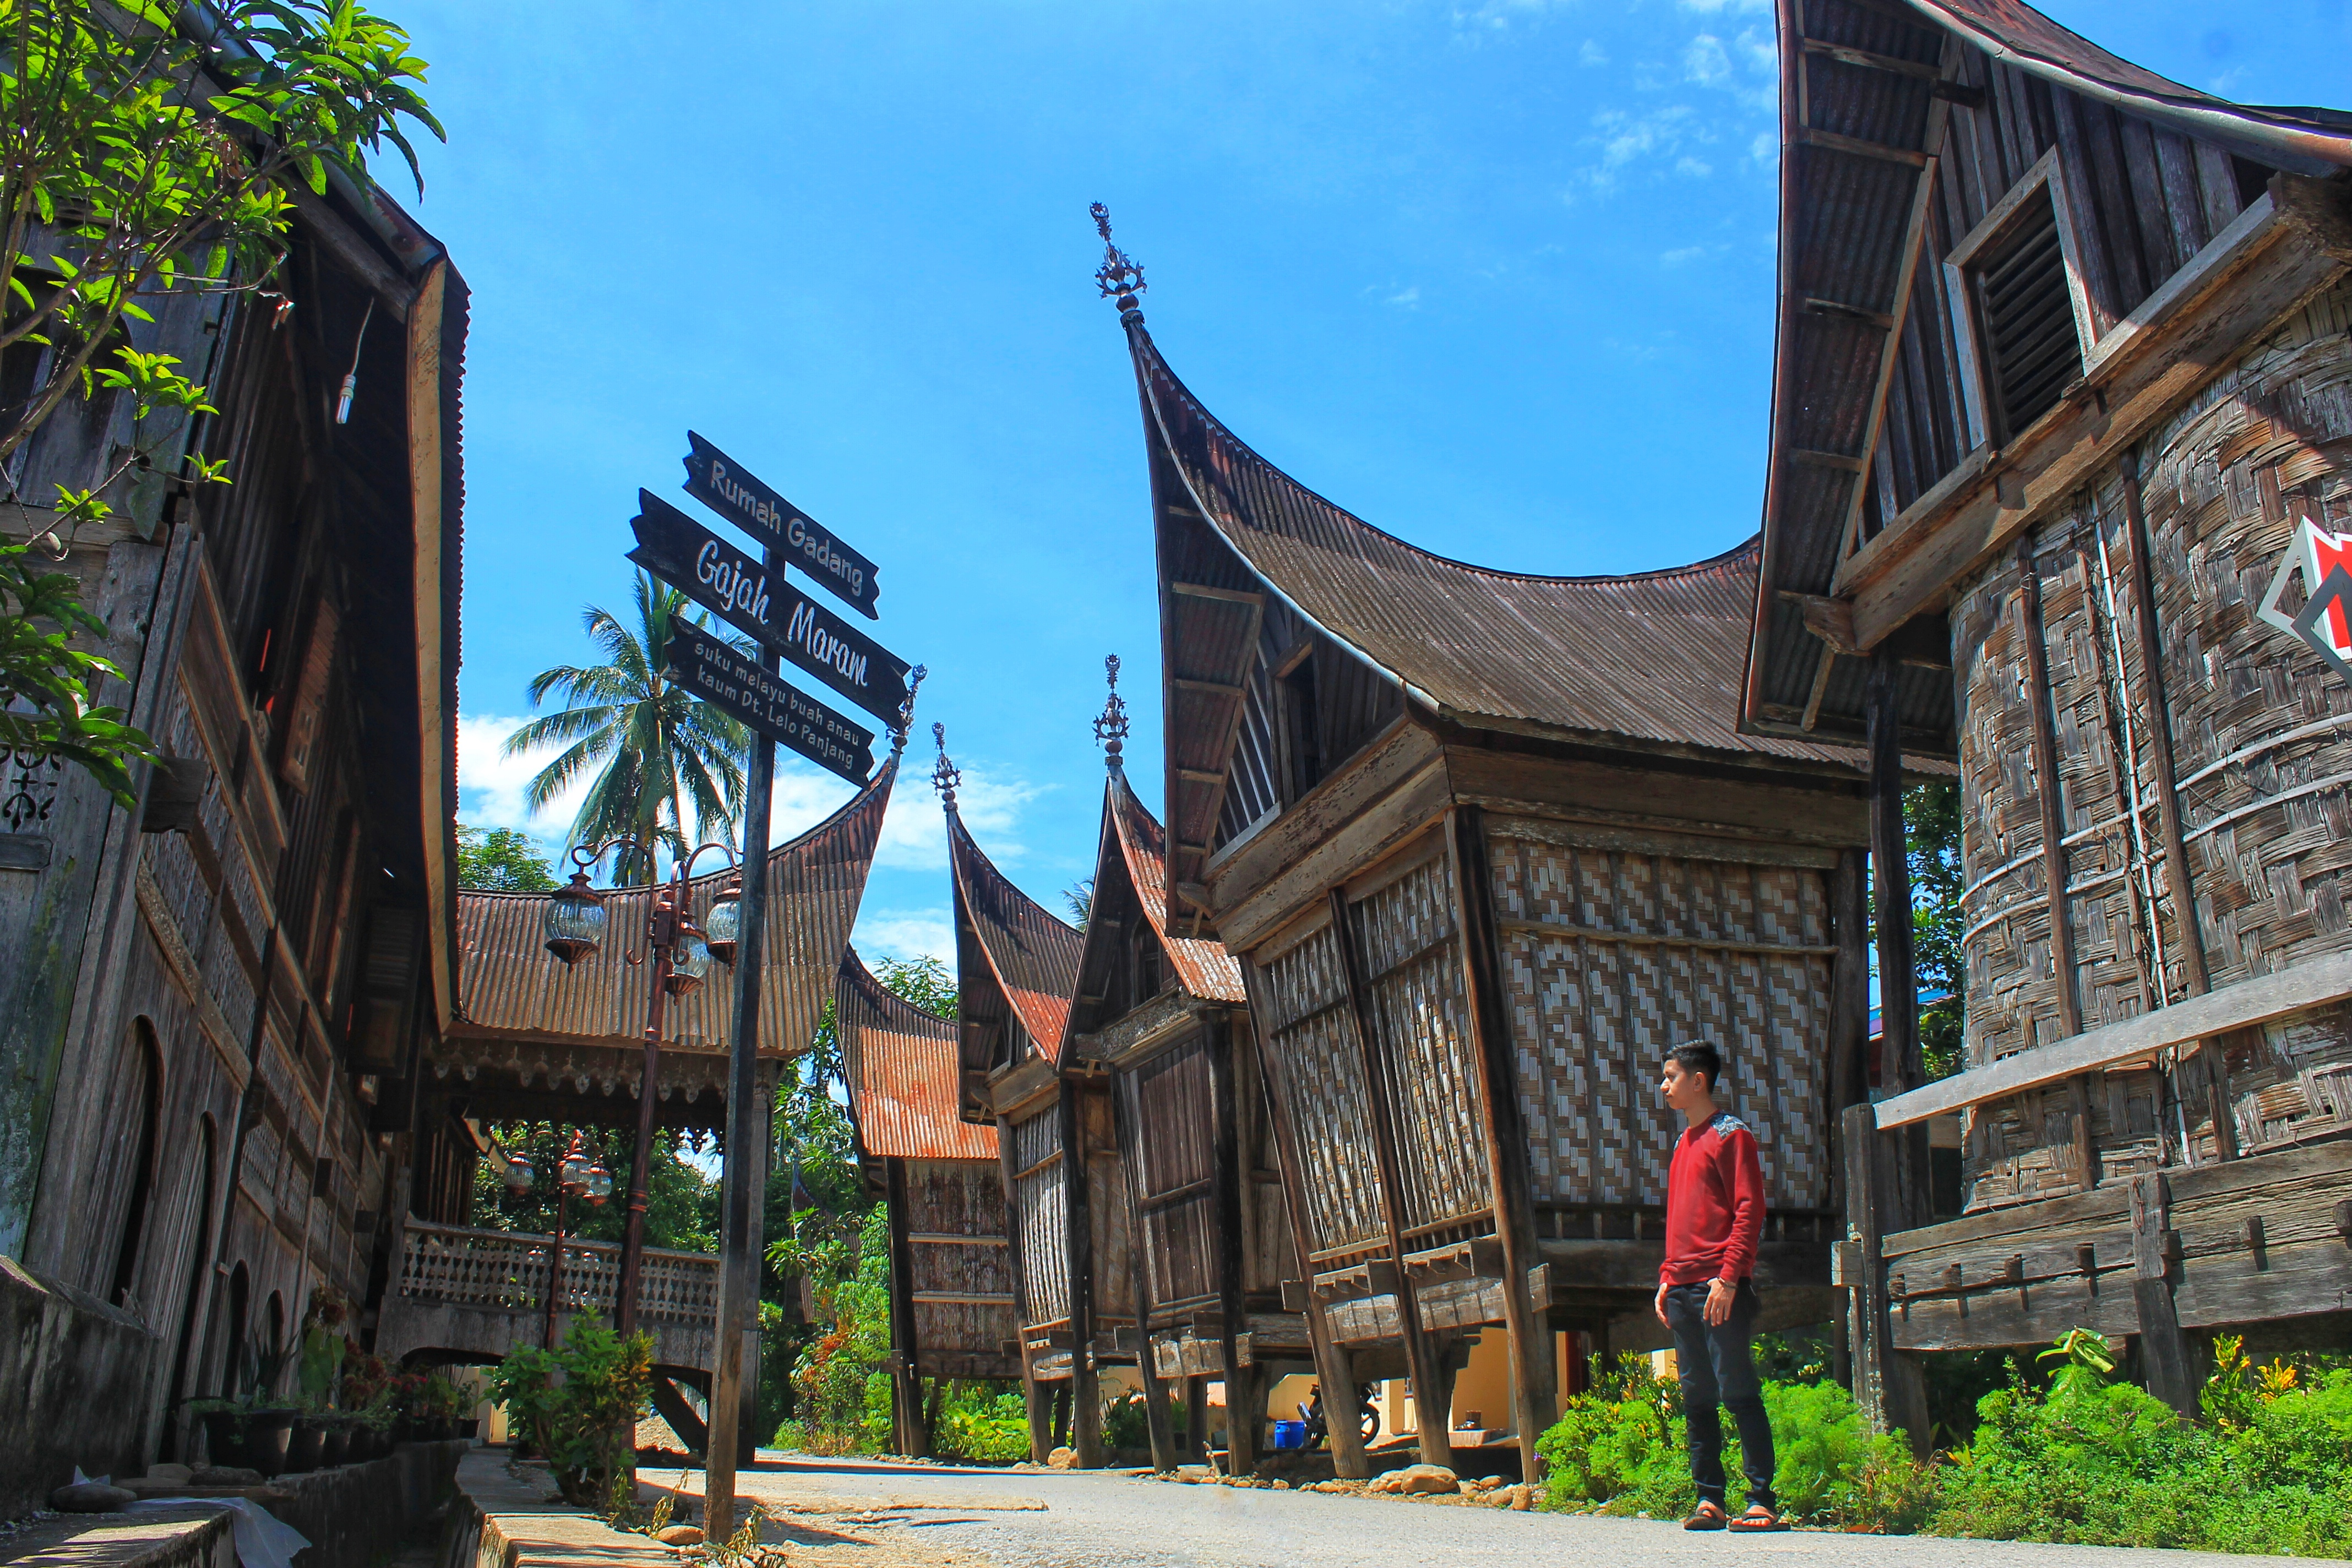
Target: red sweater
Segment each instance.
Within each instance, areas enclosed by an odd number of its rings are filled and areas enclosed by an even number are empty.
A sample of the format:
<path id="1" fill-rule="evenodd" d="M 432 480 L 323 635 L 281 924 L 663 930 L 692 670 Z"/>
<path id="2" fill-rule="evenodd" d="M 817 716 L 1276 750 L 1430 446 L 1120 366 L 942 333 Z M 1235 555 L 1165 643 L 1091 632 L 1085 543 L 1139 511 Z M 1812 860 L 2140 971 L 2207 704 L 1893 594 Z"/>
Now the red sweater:
<path id="1" fill-rule="evenodd" d="M 1717 1112 L 1707 1123 L 1687 1129 L 1676 1143 L 1670 1168 L 1665 1222 L 1665 1255 L 1660 1276 L 1663 1284 L 1701 1283 L 1718 1278 L 1736 1282 L 1751 1276 L 1766 1205 L 1756 1139 L 1744 1123 L 1727 1112 Z"/>

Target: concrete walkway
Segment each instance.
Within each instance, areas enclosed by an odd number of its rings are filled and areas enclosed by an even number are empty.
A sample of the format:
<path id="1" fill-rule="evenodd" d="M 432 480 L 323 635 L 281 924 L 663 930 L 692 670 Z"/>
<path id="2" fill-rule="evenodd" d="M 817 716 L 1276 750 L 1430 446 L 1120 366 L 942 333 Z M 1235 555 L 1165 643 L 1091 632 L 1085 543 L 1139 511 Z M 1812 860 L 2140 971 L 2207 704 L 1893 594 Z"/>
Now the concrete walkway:
<path id="1" fill-rule="evenodd" d="M 1523 1568 L 1529 1563 L 1652 1568 L 2246 1568 L 2258 1559 L 2218 1554 L 1805 1531 L 1761 1536 L 1686 1533 L 1675 1522 L 1521 1512 L 1370 1497 L 1185 1485 L 1104 1472 L 1013 1471 L 789 1456 L 763 1450 L 760 1466 L 739 1476 L 739 1493 L 763 1504 L 776 1519 L 767 1538 L 787 1542 L 793 1564 L 983 1564 L 995 1568 L 1392 1568 L 1412 1563 Z M 683 1491 L 698 1496 L 702 1476 L 688 1471 Z M 640 1479 L 677 1483 L 677 1471 Z"/>

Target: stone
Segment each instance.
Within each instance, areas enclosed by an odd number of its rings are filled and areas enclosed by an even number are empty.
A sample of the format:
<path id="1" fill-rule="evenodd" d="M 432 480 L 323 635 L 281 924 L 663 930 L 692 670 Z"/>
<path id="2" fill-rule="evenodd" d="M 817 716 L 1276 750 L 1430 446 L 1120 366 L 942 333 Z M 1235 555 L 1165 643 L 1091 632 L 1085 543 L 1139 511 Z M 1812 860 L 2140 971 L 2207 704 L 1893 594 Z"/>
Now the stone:
<path id="1" fill-rule="evenodd" d="M 675 1524 L 667 1527 L 658 1532 L 656 1539 L 667 1545 L 682 1547 L 702 1544 L 706 1539 L 701 1528 L 686 1524 Z"/>
<path id="2" fill-rule="evenodd" d="M 1442 1495 L 1457 1493 L 1461 1489 L 1456 1473 L 1448 1468 L 1426 1464 L 1415 1464 L 1390 1473 L 1381 1479 L 1389 1483 L 1388 1489 L 1395 1493 L 1410 1495 Z"/>
<path id="3" fill-rule="evenodd" d="M 135 1492 L 102 1482 L 87 1481 L 58 1488 L 50 1494 L 49 1506 L 61 1512 L 79 1513 L 104 1513 L 122 1510 L 138 1499 Z"/>
<path id="4" fill-rule="evenodd" d="M 194 1471 L 189 1478 L 190 1484 L 211 1487 L 259 1486 L 264 1479 L 257 1470 L 246 1468 L 224 1466 L 207 1466 Z"/>
<path id="5" fill-rule="evenodd" d="M 192 1479 L 193 1472 L 191 1467 L 169 1463 L 160 1463 L 150 1467 L 145 1479 L 150 1481 L 172 1484 L 187 1484 Z"/>
<path id="6" fill-rule="evenodd" d="M 1066 1446 L 1055 1448 L 1048 1456 L 1047 1464 L 1049 1468 L 1067 1470 L 1076 1468 L 1078 1464 L 1077 1456 L 1073 1448 Z"/>
<path id="7" fill-rule="evenodd" d="M 1478 1493 L 1486 1493 L 1503 1487 L 1507 1484 L 1505 1478 L 1499 1475 L 1484 1476 L 1463 1483 L 1463 1490 Z"/>
<path id="8" fill-rule="evenodd" d="M 1525 1511 L 1536 1507 L 1540 1499 L 1540 1492 L 1534 1487 L 1522 1483 L 1506 1489 L 1508 1508 L 1513 1510 Z"/>

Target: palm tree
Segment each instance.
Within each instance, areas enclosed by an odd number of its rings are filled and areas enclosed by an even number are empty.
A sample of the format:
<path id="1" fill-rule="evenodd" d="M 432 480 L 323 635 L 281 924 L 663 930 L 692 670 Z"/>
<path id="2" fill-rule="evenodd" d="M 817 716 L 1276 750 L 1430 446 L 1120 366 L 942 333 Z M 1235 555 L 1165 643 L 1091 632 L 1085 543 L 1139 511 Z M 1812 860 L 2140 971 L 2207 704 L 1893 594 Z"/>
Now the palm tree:
<path id="1" fill-rule="evenodd" d="M 684 852 L 686 801 L 695 805 L 697 836 L 730 831 L 742 805 L 748 731 L 737 720 L 663 678 L 672 621 L 688 614 L 687 596 L 640 571 L 634 584 L 639 630 L 634 632 L 611 613 L 594 605 L 583 608 L 584 628 L 607 662 L 586 667 L 557 666 L 534 676 L 526 691 L 535 709 L 555 692 L 569 705 L 523 724 L 503 744 L 509 757 L 558 743 L 566 747 L 530 781 L 525 798 L 534 811 L 543 808 L 591 768 L 602 765 L 571 828 L 573 842 L 591 843 L 623 833 Z M 622 886 L 652 881 L 655 868 L 631 856 L 614 873 Z M 708 626 L 707 614 L 691 616 L 697 626 Z M 663 805 L 669 806 L 669 823 L 661 822 Z"/>

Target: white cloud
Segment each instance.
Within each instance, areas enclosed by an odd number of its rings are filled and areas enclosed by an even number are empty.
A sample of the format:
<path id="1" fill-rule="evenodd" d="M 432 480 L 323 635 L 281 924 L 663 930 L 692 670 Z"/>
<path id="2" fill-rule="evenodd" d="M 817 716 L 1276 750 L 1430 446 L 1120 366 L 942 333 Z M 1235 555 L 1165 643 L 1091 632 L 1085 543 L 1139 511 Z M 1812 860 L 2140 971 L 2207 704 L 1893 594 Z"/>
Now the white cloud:
<path id="1" fill-rule="evenodd" d="M 943 906 L 933 909 L 896 910 L 863 910 L 853 941 L 861 956 L 869 962 L 878 957 L 914 958 L 937 957 L 953 968 L 956 955 L 951 908 Z"/>
<path id="2" fill-rule="evenodd" d="M 1704 15 L 1761 13 L 1769 9 L 1770 0 L 1677 0 L 1678 8 L 1684 11 Z"/>
<path id="3" fill-rule="evenodd" d="M 1719 85 L 1729 78 L 1731 70 L 1730 61 L 1720 39 L 1709 33 L 1696 36 L 1685 47 L 1683 57 L 1685 79 L 1705 86 Z"/>
<path id="4" fill-rule="evenodd" d="M 1474 37 L 1506 31 L 1516 25 L 1539 23 L 1553 10 L 1567 8 L 1575 0 L 1483 0 L 1477 5 L 1456 4 L 1452 10 L 1452 23 L 1457 33 Z"/>
<path id="5" fill-rule="evenodd" d="M 1761 132 L 1757 134 L 1751 142 L 1748 155 L 1751 161 L 1760 165 L 1769 166 L 1777 163 L 1780 151 L 1779 135 L 1772 132 Z"/>
<path id="6" fill-rule="evenodd" d="M 1701 245 L 1668 250 L 1663 253 L 1659 258 L 1662 264 L 1670 267 L 1676 267 L 1699 258 L 1705 254 L 1706 247 Z"/>
<path id="7" fill-rule="evenodd" d="M 1770 33 L 1755 27 L 1742 29 L 1734 44 L 1743 66 L 1749 73 L 1769 78 L 1777 75 L 1778 66 L 1777 46 Z"/>
<path id="8" fill-rule="evenodd" d="M 1610 63 L 1610 57 L 1596 39 L 1587 38 L 1582 43 L 1579 55 L 1580 64 L 1588 67 L 1597 67 Z"/>
<path id="9" fill-rule="evenodd" d="M 875 862 L 878 868 L 943 872 L 948 866 L 943 810 L 927 775 L 910 754 L 887 810 Z M 957 792 L 959 814 L 965 826 L 992 861 L 1003 866 L 1020 861 L 1028 850 L 1016 833 L 1022 808 L 1045 791 L 1018 775 L 998 772 L 992 764 L 982 761 L 963 765 Z"/>
<path id="10" fill-rule="evenodd" d="M 1416 308 L 1420 298 L 1418 285 L 1412 285 L 1387 296 L 1385 303 L 1408 308 Z"/>
<path id="11" fill-rule="evenodd" d="M 1704 177 L 1713 174 L 1712 166 L 1697 158 L 1685 154 L 1677 159 L 1675 167 L 1675 174 L 1686 177 Z"/>
<path id="12" fill-rule="evenodd" d="M 562 748 L 551 747 L 511 758 L 503 754 L 504 741 L 526 720 L 490 714 L 460 715 L 457 728 L 459 819 L 472 826 L 508 827 L 528 832 L 552 854 L 560 853 L 562 838 L 593 778 L 593 770 L 538 814 L 531 813 L 524 795 L 529 782 Z"/>

